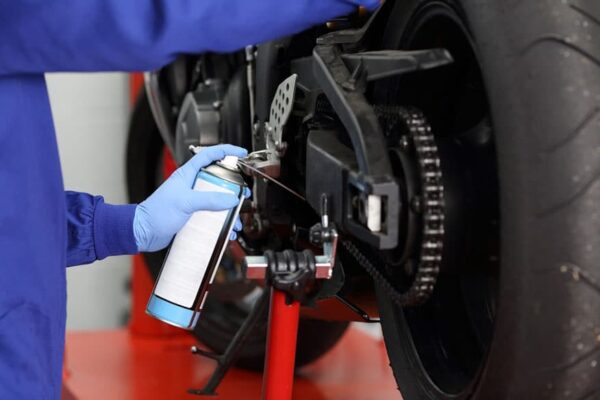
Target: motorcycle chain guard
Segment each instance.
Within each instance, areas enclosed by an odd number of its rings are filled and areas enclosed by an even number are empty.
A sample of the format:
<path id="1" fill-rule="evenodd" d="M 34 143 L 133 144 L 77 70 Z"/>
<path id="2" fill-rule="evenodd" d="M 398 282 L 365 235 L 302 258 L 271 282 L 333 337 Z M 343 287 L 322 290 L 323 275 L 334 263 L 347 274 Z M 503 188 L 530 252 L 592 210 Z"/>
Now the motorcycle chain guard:
<path id="1" fill-rule="evenodd" d="M 306 180 L 306 199 L 317 210 L 323 193 L 331 198 L 331 216 L 333 221 L 359 240 L 380 249 L 391 249 L 397 247 L 399 235 L 398 220 L 401 208 L 399 181 L 394 176 L 389 158 L 385 137 L 374 110 L 365 97 L 367 82 L 411 72 L 431 69 L 449 64 L 454 60 L 446 49 L 411 51 L 392 50 L 374 51 L 360 51 L 377 16 L 377 11 L 362 28 L 332 32 L 320 37 L 311 57 L 294 61 L 291 72 L 298 74 L 298 86 L 311 92 L 311 98 L 317 98 L 316 92 L 324 94 L 343 125 L 350 139 L 353 149 L 339 142 L 334 132 L 314 131 L 310 133 L 307 145 Z"/>

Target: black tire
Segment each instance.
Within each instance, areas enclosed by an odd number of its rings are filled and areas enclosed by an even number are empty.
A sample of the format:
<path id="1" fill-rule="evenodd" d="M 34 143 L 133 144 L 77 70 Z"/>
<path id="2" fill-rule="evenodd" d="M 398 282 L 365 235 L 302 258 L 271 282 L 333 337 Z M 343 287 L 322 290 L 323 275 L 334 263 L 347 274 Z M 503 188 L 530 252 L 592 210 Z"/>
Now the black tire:
<path id="1" fill-rule="evenodd" d="M 407 324 L 407 316 L 420 310 L 398 309 L 382 289 L 377 290 L 385 340 L 393 370 L 404 399 L 600 399 L 600 3 L 596 0 L 528 1 L 478 0 L 403 0 L 395 2 L 384 42 L 387 48 L 399 46 L 412 18 L 427 6 L 438 5 L 449 9 L 464 22 L 472 39 L 481 69 L 494 131 L 500 191 L 500 275 L 492 339 L 479 367 L 468 384 L 456 391 L 446 390 L 428 374 L 415 347 L 415 338 Z"/>
<path id="2" fill-rule="evenodd" d="M 129 131 L 127 151 L 127 186 L 130 202 L 140 203 L 153 192 L 162 178 L 160 168 L 164 144 L 154 121 L 145 93 L 142 92 L 133 110 Z M 209 296 L 206 301 L 201 318 L 193 334 L 204 344 L 219 353 L 223 352 L 247 316 L 248 310 L 234 302 L 220 302 L 213 296 Z M 297 345 L 296 366 L 298 367 L 312 362 L 330 350 L 342 337 L 348 326 L 348 322 L 332 322 L 301 318 Z M 242 350 L 236 363 L 240 367 L 258 370 L 263 368 L 264 361 L 267 323 L 266 318 L 258 326 Z M 166 251 L 144 254 L 145 261 L 154 279 L 158 276 Z"/>

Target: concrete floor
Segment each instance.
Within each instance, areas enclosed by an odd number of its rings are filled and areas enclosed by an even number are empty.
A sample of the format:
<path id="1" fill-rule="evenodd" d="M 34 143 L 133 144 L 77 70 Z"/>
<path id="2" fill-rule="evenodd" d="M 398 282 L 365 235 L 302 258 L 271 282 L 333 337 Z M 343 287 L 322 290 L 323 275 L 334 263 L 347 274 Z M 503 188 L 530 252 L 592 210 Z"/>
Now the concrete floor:
<path id="1" fill-rule="evenodd" d="M 204 397 L 193 396 L 186 393 L 187 388 L 199 388 L 206 382 L 214 367 L 214 361 L 191 355 L 189 349 L 195 340 L 187 335 L 163 338 L 147 338 L 131 335 L 127 329 L 110 331 L 68 332 L 63 400 L 77 399 L 81 400 L 112 399 L 126 400 L 199 399 Z M 370 400 L 401 399 L 390 369 L 384 345 L 381 340 L 358 329 L 352 327 L 334 349 L 314 363 L 299 370 L 295 382 L 293 399 L 324 400 Z M 260 399 L 262 374 L 236 369 L 232 369 L 218 390 L 218 396 L 212 399 Z"/>

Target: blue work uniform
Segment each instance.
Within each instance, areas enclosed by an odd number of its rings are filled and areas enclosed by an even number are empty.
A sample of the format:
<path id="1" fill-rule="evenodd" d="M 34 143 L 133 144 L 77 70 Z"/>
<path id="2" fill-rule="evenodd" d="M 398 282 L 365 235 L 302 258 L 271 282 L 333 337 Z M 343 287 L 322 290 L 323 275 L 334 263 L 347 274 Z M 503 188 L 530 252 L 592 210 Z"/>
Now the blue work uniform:
<path id="1" fill-rule="evenodd" d="M 44 72 L 59 71 L 109 71 L 150 70 L 168 63 L 178 54 L 211 51 L 229 51 L 301 30 L 318 22 L 352 11 L 354 0 L 300 0 L 292 1 L 270 0 L 163 0 L 145 1 L 98 0 L 0 0 L 0 399 L 60 399 L 66 313 L 65 266 L 91 262 L 112 255 L 136 252 L 132 229 L 134 205 L 113 206 L 105 204 L 101 198 L 81 193 L 64 191 Z"/>

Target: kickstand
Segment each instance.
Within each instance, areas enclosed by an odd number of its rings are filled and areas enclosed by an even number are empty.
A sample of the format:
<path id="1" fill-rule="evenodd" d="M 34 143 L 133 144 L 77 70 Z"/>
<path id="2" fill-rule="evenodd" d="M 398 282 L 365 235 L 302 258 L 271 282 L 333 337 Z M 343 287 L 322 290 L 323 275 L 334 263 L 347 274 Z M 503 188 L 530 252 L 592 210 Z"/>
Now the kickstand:
<path id="1" fill-rule="evenodd" d="M 223 354 L 221 355 L 199 349 L 195 346 L 191 348 L 192 353 L 212 359 L 217 361 L 217 366 L 210 378 L 203 388 L 199 389 L 189 389 L 188 393 L 196 395 L 209 396 L 217 396 L 216 389 L 222 381 L 225 375 L 237 358 L 239 352 L 248 338 L 253 332 L 256 325 L 265 315 L 270 296 L 270 290 L 266 287 L 249 314 L 231 341 Z"/>

